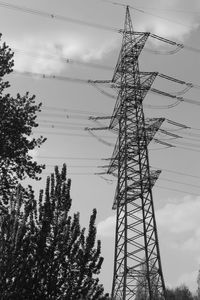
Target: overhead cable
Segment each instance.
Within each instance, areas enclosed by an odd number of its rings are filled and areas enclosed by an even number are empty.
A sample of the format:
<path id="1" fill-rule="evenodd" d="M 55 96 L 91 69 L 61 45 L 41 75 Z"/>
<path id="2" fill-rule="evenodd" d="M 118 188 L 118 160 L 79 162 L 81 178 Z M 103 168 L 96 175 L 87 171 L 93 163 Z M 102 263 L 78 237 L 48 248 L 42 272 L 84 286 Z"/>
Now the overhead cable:
<path id="1" fill-rule="evenodd" d="M 192 187 L 196 188 L 200 188 L 200 185 L 196 185 L 184 182 L 179 181 L 166 178 L 160 178 L 159 180 L 168 182 L 172 183 L 181 184 L 183 185 Z"/>
<path id="2" fill-rule="evenodd" d="M 173 170 L 169 169 L 161 168 L 162 171 L 168 172 L 169 173 L 176 174 L 182 176 L 190 177 L 193 178 L 200 179 L 200 176 L 198 176 L 186 173 Z M 157 167 L 153 166 L 153 168 L 157 169 L 158 168 L 160 169 L 159 167 Z"/>
<path id="3" fill-rule="evenodd" d="M 48 159 L 58 160 L 63 159 L 78 160 L 84 160 L 91 161 L 89 160 L 94 161 L 99 161 L 103 160 L 102 158 L 94 157 L 76 157 L 72 156 L 74 157 L 68 156 L 50 156 L 38 155 L 37 158 Z"/>
<path id="4" fill-rule="evenodd" d="M 166 21 L 174 23 L 182 26 L 191 28 L 193 26 L 188 26 L 183 23 L 179 22 L 163 17 L 151 13 L 146 11 L 146 10 L 139 8 L 137 8 L 137 7 L 126 4 L 122 4 L 122 3 L 110 0 L 99 0 L 101 1 L 113 4 L 113 5 L 126 7 L 128 6 L 129 8 L 144 14 L 146 14 L 162 19 L 166 20 Z"/>
<path id="5" fill-rule="evenodd" d="M 182 193 L 196 196 L 200 196 L 200 192 L 199 194 L 197 193 L 187 191 L 180 189 L 182 190 L 171 188 L 170 188 L 162 186 L 156 184 L 155 187 L 156 188 L 167 190 L 178 192 Z"/>
<path id="6" fill-rule="evenodd" d="M 68 76 L 55 75 L 42 73 L 30 72 L 26 71 L 22 72 L 15 70 L 14 69 L 13 73 L 18 75 L 22 75 L 32 77 L 44 79 L 51 79 L 55 80 L 66 81 L 78 83 L 83 84 L 88 84 L 92 81 L 91 80 L 87 80 L 78 78 L 66 77 Z"/>
<path id="7" fill-rule="evenodd" d="M 42 105 L 42 109 L 49 110 L 64 112 L 74 113 L 79 114 L 88 114 L 86 115 L 90 114 L 101 115 L 101 116 L 105 114 L 103 112 L 91 111 L 85 110 L 75 109 L 71 109 L 66 107 L 62 107 L 52 106 Z"/>
<path id="8" fill-rule="evenodd" d="M 200 105 L 200 101 L 199 101 L 192 99 L 184 97 L 177 96 L 173 94 L 171 94 L 167 92 L 162 91 L 154 88 L 151 88 L 150 91 L 151 92 L 170 98 L 175 99 L 181 102 L 184 102 L 195 105 Z"/>
<path id="9" fill-rule="evenodd" d="M 113 27 L 95 23 L 93 22 L 89 22 L 82 20 L 76 19 L 69 17 L 51 13 L 46 12 L 41 10 L 33 9 L 21 5 L 21 6 L 1 1 L 0 2 L 0 7 L 22 12 L 31 14 L 43 17 L 54 20 L 56 20 L 73 23 L 86 26 L 93 27 L 100 29 L 112 31 L 117 32 L 119 30 Z"/>
<path id="10" fill-rule="evenodd" d="M 56 20 L 68 22 L 77 24 L 96 28 L 111 31 L 118 32 L 122 32 L 122 30 L 109 26 L 92 22 L 88 22 L 83 20 L 76 19 L 69 17 L 56 14 L 50 13 L 40 10 L 32 9 L 25 6 L 22 6 L 16 5 L 2 1 L 0 1 L 0 7 L 31 14 L 36 15 L 54 20 Z M 167 20 L 169 22 L 175 23 L 185 27 L 193 28 L 194 27 L 186 25 L 183 23 L 178 22 L 150 13 L 149 13 L 143 10 L 135 8 L 136 7 L 130 6 L 129 7 L 142 13 L 148 14 L 153 16 L 156 17 Z M 193 47 L 185 45 L 184 44 L 182 48 L 195 52 L 200 53 L 200 49 Z M 181 45 L 181 44 L 168 40 L 169 42 L 177 45 Z M 151 34 L 151 37 L 159 38 L 155 34 Z M 122 5 L 122 4 L 114 2 L 113 3 L 113 4 Z M 167 43 L 167 39 L 165 39 Z M 159 37 L 162 39 L 164 38 Z"/>
<path id="11" fill-rule="evenodd" d="M 110 66 L 103 65 L 95 63 L 80 60 L 64 57 L 64 56 L 57 53 L 53 54 L 48 53 L 46 54 L 42 54 L 30 51 L 19 49 L 13 48 L 11 49 L 15 52 L 13 53 L 24 55 L 24 54 L 35 58 L 44 58 L 48 60 L 53 60 L 62 62 L 67 64 L 76 65 L 80 65 L 86 67 L 96 68 L 111 71 L 109 70 L 113 70 L 114 69 Z"/>
<path id="12" fill-rule="evenodd" d="M 14 71 L 14 74 L 22 75 L 32 77 L 44 79 L 49 79 L 65 81 L 82 84 L 90 84 L 94 85 L 95 80 L 89 80 L 77 78 L 74 78 L 65 76 L 40 73 L 28 72 L 24 72 Z M 147 103 L 146 108 L 163 109 L 161 108 L 166 109 L 172 108 L 178 105 L 179 103 L 184 102 L 195 105 L 200 105 L 200 101 L 188 98 L 177 96 L 176 95 L 153 88 L 151 88 L 150 91 L 151 92 L 167 97 L 177 100 L 176 102 L 168 105 L 161 106 L 149 105 Z"/>

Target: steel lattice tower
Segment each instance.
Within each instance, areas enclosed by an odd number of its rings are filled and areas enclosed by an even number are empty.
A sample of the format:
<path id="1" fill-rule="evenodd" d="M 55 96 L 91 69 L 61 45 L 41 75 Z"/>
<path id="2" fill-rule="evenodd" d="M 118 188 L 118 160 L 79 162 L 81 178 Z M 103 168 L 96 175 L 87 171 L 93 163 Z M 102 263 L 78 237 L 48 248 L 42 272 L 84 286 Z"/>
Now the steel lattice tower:
<path id="1" fill-rule="evenodd" d="M 112 299 L 118 300 L 137 299 L 140 292 L 146 300 L 165 299 L 165 288 L 161 264 L 155 215 L 152 193 L 152 188 L 160 173 L 159 170 L 150 171 L 148 151 L 148 145 L 165 119 L 159 118 L 145 119 L 143 109 L 143 100 L 151 86 L 157 74 L 155 73 L 140 73 L 139 70 L 138 58 L 150 33 L 134 33 L 129 9 L 127 6 L 123 36 L 122 46 L 112 81 L 115 88 L 118 87 L 118 96 L 111 120 L 110 125 L 110 129 L 118 130 L 118 138 L 111 161 L 108 172 L 113 174 L 118 177 L 116 192 L 113 207 L 117 211 L 115 246 L 114 269 L 112 293 Z"/>

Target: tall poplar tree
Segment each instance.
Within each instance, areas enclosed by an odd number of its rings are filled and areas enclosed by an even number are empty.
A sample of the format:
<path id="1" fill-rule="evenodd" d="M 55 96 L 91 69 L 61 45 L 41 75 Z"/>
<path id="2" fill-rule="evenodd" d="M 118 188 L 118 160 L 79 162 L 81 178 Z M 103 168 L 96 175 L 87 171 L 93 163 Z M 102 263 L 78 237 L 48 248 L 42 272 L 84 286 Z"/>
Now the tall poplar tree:
<path id="1" fill-rule="evenodd" d="M 66 177 L 66 166 L 64 165 L 60 173 L 56 166 L 54 174 L 47 178 L 46 189 L 40 191 L 39 201 L 36 200 L 32 188 L 25 190 L 19 185 L 17 189 L 10 200 L 10 209 L 9 214 L 1 214 L 0 223 L 0 298 L 5 300 L 24 299 L 57 299 L 76 300 L 85 299 L 89 300 L 102 299 L 108 299 L 108 295 L 104 295 L 104 291 L 103 287 L 99 282 L 98 275 L 100 271 L 103 259 L 100 255 L 101 251 L 101 244 L 99 240 L 95 247 L 96 233 L 95 221 L 96 217 L 96 210 L 94 209 L 90 218 L 88 234 L 79 224 L 79 212 L 70 217 L 69 212 L 71 206 L 70 189 L 71 182 Z"/>

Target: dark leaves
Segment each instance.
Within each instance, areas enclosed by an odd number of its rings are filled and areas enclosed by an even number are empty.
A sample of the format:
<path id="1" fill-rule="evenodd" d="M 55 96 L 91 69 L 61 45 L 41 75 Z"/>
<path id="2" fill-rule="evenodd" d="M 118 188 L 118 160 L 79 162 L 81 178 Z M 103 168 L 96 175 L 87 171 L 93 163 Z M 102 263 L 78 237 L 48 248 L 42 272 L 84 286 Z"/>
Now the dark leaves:
<path id="1" fill-rule="evenodd" d="M 71 206 L 70 189 L 70 181 L 67 180 L 66 171 L 66 167 L 64 164 L 61 173 L 56 166 L 54 174 L 47 178 L 45 192 L 41 191 L 39 195 L 39 201 L 36 201 L 32 188 L 30 187 L 26 190 L 19 186 L 16 191 L 12 196 L 12 204 L 7 211 L 7 213 L 3 212 L 0 221 L 0 291 L 1 299 L 24 299 L 59 299 L 74 300 L 85 299 L 89 300 L 98 299 L 109 299 L 103 292 L 103 287 L 96 276 L 100 271 L 103 259 L 100 255 L 101 251 L 100 241 L 97 242 L 97 248 L 95 248 L 96 230 L 95 224 L 96 216 L 96 210 L 94 210 L 90 218 L 88 234 L 85 238 L 85 228 L 81 229 L 79 218 L 79 213 L 74 214 L 73 218 L 68 214 Z"/>
<path id="2" fill-rule="evenodd" d="M 0 193 L 3 203 L 6 205 L 11 194 L 12 189 L 17 186 L 18 182 L 27 176 L 37 180 L 41 178 L 37 175 L 44 169 L 44 165 L 38 165 L 32 158 L 30 151 L 42 145 L 46 139 L 42 137 L 36 138 L 33 137 L 33 129 L 38 126 L 36 119 L 37 114 L 41 109 L 41 104 L 35 104 L 35 96 L 29 96 L 28 92 L 22 97 L 19 93 L 15 98 L 8 94 L 3 93 L 5 88 L 9 87 L 9 83 L 3 81 L 3 76 L 12 72 L 12 68 L 14 64 L 13 59 L 13 53 L 4 42 L 0 47 Z"/>

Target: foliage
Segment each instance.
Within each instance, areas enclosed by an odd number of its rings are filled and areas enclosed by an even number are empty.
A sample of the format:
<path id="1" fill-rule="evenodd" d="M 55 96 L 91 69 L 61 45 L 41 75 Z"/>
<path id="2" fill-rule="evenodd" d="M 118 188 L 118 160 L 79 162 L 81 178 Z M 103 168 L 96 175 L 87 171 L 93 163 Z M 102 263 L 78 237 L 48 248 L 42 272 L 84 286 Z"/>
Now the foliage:
<path id="1" fill-rule="evenodd" d="M 166 292 L 166 299 L 169 300 L 191 300 L 195 299 L 192 295 L 192 294 L 189 289 L 185 285 L 181 285 L 181 286 L 174 289 L 167 289 Z"/>
<path id="2" fill-rule="evenodd" d="M 64 164 L 61 174 L 56 166 L 55 173 L 48 177 L 45 192 L 41 190 L 39 198 L 38 205 L 31 187 L 27 190 L 23 189 L 20 184 L 10 200 L 10 207 L 7 213 L 3 211 L 0 220 L 0 292 L 2 300 L 27 299 L 65 299 L 70 300 L 89 299 L 109 299 L 108 296 L 103 294 L 103 286 L 99 284 L 99 280 L 97 276 L 100 271 L 103 259 L 100 255 L 101 251 L 101 243 L 97 240 L 97 246 L 95 249 L 96 229 L 95 225 L 96 213 L 94 209 L 90 218 L 89 229 L 88 233 L 85 237 L 85 228 L 81 229 L 79 221 L 79 213 L 75 213 L 73 217 L 69 216 L 69 211 L 71 206 L 70 189 L 71 181 L 66 179 L 66 167 Z"/>
<path id="3" fill-rule="evenodd" d="M 200 271 L 199 269 L 197 280 L 197 299 L 200 299 Z"/>
<path id="4" fill-rule="evenodd" d="M 6 205 L 11 194 L 12 190 L 18 183 L 21 180 L 26 176 L 35 179 L 39 179 L 38 175 L 45 166 L 39 165 L 34 161 L 33 161 L 29 151 L 41 146 L 45 139 L 42 137 L 36 139 L 31 137 L 33 128 L 37 127 L 36 118 L 36 114 L 40 111 L 41 103 L 37 105 L 35 103 L 35 96 L 31 96 L 27 93 L 23 96 L 18 95 L 14 98 L 9 94 L 4 94 L 4 90 L 10 86 L 9 82 L 3 80 L 3 77 L 11 73 L 14 63 L 13 58 L 13 54 L 6 44 L 4 42 L 0 47 L 0 191 L 1 201 Z"/>

